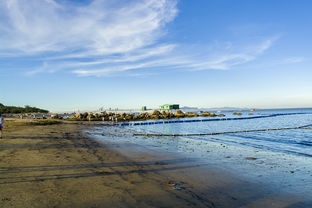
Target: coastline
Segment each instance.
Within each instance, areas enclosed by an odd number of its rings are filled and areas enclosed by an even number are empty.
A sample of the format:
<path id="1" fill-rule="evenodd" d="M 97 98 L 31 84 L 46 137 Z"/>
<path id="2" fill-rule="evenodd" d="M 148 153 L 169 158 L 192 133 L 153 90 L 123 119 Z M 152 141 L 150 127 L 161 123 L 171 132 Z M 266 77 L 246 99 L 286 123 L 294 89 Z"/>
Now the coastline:
<path id="1" fill-rule="evenodd" d="M 100 127 L 91 132 L 99 141 L 110 142 L 114 142 L 118 147 L 117 149 L 121 154 L 139 159 L 140 153 L 147 154 L 151 154 L 157 157 L 165 155 L 172 155 L 182 158 L 191 158 L 194 160 L 193 164 L 199 163 L 201 175 L 195 176 L 198 180 L 202 175 L 209 174 L 212 169 L 220 175 L 227 175 L 236 180 L 254 187 L 254 197 L 257 198 L 257 195 L 262 193 L 255 191 L 262 187 L 264 192 L 269 193 L 268 196 L 279 195 L 282 198 L 274 199 L 278 201 L 284 198 L 295 198 L 300 201 L 303 205 L 297 204 L 293 207 L 308 207 L 312 206 L 311 195 L 312 197 L 310 176 L 311 178 L 311 173 L 310 158 L 303 155 L 294 155 L 281 152 L 274 152 L 264 149 L 260 149 L 244 146 L 233 145 L 229 143 L 222 143 L 225 141 L 210 141 L 198 140 L 186 137 L 163 137 L 133 136 L 137 133 L 137 129 L 125 127 Z M 238 186 L 233 193 L 239 192 L 242 188 Z M 245 201 L 243 194 L 238 199 Z M 208 183 L 203 178 L 202 183 L 208 185 Z M 276 207 L 271 204 L 266 207 Z M 228 190 L 228 196 L 232 192 Z M 192 175 L 192 170 L 188 175 Z M 211 180 L 220 180 L 214 178 Z M 140 152 L 137 157 L 137 152 Z M 126 146 L 128 148 L 121 148 Z"/>
<path id="2" fill-rule="evenodd" d="M 0 142 L 0 207 L 262 207 L 307 207 L 297 198 L 275 193 L 265 187 L 260 187 L 255 184 L 245 181 L 226 172 L 221 172 L 200 161 L 154 150 L 147 150 L 139 146 L 127 143 L 105 142 L 101 143 L 81 132 L 93 128 L 93 122 L 65 122 L 58 124 L 43 126 L 36 126 L 26 125 L 22 119 L 17 121 L 6 121 L 4 137 Z M 179 185 L 177 189 L 173 188 L 170 183 Z"/>

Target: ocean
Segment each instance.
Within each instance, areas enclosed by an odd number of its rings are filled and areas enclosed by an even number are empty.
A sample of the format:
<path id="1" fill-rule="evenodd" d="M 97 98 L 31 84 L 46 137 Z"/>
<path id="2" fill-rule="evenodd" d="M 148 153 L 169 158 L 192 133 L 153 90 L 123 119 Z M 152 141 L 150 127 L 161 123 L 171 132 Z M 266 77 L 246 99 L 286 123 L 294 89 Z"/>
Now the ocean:
<path id="1" fill-rule="evenodd" d="M 112 142 L 122 144 L 135 145 L 143 147 L 146 151 L 153 150 L 160 152 L 167 152 L 182 155 L 189 158 L 194 158 L 204 161 L 212 167 L 228 171 L 246 178 L 246 180 L 268 185 L 277 190 L 282 191 L 301 194 L 303 196 L 312 197 L 312 126 L 298 129 L 287 129 L 283 130 L 229 133 L 214 135 L 188 136 L 133 136 L 138 133 L 175 134 L 203 134 L 221 132 L 266 129 L 285 128 L 312 125 L 312 109 L 273 109 L 271 110 L 258 110 L 254 112 L 244 111 L 240 111 L 241 115 L 233 115 L 233 112 L 221 112 L 226 117 L 202 118 L 194 118 L 197 119 L 204 119 L 208 121 L 196 122 L 170 123 L 146 125 L 136 125 L 109 127 L 104 126 L 95 128 L 97 129 L 92 132 L 99 141 Z"/>
<path id="2" fill-rule="evenodd" d="M 214 119 L 216 118 L 207 119 L 208 121 L 201 122 L 179 123 L 174 123 L 150 125 L 146 125 L 130 126 L 130 128 L 143 133 L 176 134 L 200 134 L 222 132 L 249 130 L 280 128 L 285 128 L 302 126 L 311 124 L 310 128 L 312 128 L 312 109 L 283 109 L 281 110 L 261 110 L 254 112 L 239 112 L 243 114 L 241 116 L 232 115 L 233 112 L 221 112 L 226 115 L 225 118 L 249 118 L 251 119 L 224 120 Z M 275 152 L 282 152 L 288 154 L 293 154 L 308 157 L 312 157 L 312 129 L 306 128 L 308 129 L 296 129 L 272 131 L 249 132 L 237 133 L 231 133 L 209 136 L 193 136 L 187 137 L 191 140 L 200 140 L 228 144 L 253 147 L 257 149 L 263 149 Z M 251 113 L 253 115 L 247 115 Z"/>

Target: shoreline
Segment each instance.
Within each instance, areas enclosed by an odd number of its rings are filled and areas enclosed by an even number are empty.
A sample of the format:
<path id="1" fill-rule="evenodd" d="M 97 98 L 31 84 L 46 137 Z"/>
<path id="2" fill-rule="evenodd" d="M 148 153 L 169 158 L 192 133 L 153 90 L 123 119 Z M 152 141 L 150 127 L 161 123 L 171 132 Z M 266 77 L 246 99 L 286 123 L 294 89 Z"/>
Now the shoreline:
<path id="1" fill-rule="evenodd" d="M 262 187 L 257 187 L 253 184 L 236 178 L 229 174 L 220 172 L 191 158 L 182 158 L 176 155 L 153 152 L 140 151 L 138 147 L 132 147 L 128 144 L 121 145 L 115 142 L 99 143 L 92 137 L 86 135 L 81 131 L 94 128 L 94 123 L 84 122 L 65 122 L 58 124 L 43 126 L 33 126 L 25 125 L 25 121 L 5 121 L 4 137 L 0 142 L 0 207 L 255 207 L 259 206 L 268 207 L 306 207 L 299 199 L 275 194 Z M 174 189 L 169 183 L 179 185 Z"/>
<path id="2" fill-rule="evenodd" d="M 135 137 L 136 130 L 125 127 L 103 127 L 94 131 L 94 136 L 100 141 L 108 142 L 113 141 L 114 143 L 121 144 L 119 149 L 123 147 L 126 142 L 129 146 L 127 151 L 124 147 L 121 153 L 133 151 L 126 156 L 131 157 L 138 152 L 145 154 L 151 154 L 153 151 L 156 156 L 168 154 L 184 158 L 195 158 L 197 162 L 204 163 L 202 173 L 209 172 L 210 168 L 221 174 L 225 174 L 229 175 L 237 180 L 245 181 L 256 186 L 262 186 L 268 191 L 273 191 L 282 195 L 292 197 L 298 197 L 302 201 L 306 201 L 312 204 L 310 200 L 312 193 L 310 188 L 312 184 L 308 181 L 312 171 L 309 164 L 310 159 L 299 155 L 290 155 L 280 152 L 272 152 L 268 150 L 261 150 L 250 147 L 233 145 L 221 142 L 216 142 L 200 140 L 196 140 L 186 137 Z M 114 131 L 115 135 L 108 133 Z"/>

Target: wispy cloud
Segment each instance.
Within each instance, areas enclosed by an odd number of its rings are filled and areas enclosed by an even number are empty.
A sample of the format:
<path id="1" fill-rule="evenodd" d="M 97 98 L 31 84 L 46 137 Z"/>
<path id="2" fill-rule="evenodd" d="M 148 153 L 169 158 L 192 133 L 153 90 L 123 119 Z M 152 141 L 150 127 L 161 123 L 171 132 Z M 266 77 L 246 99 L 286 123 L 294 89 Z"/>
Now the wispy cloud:
<path id="1" fill-rule="evenodd" d="M 290 57 L 286 59 L 282 62 L 285 64 L 291 64 L 304 62 L 306 59 L 305 57 Z"/>
<path id="2" fill-rule="evenodd" d="M 131 56 L 125 59 L 121 59 L 119 58 L 110 60 L 108 63 L 98 62 L 97 61 L 78 64 L 81 67 L 87 67 L 73 70 L 73 73 L 83 76 L 105 76 L 114 73 L 144 68 L 157 70 L 164 69 L 170 70 L 171 69 L 178 69 L 190 71 L 211 70 L 227 70 L 240 65 L 254 60 L 271 47 L 276 38 L 272 38 L 266 39 L 252 46 L 249 45 L 245 47 L 232 45 L 230 51 L 228 47 L 223 48 L 221 49 L 216 47 L 214 52 L 209 52 L 202 54 L 202 50 L 200 46 L 196 47 L 199 52 L 194 51 L 190 51 L 181 46 L 166 51 L 166 53 L 146 59 L 144 57 L 132 59 Z M 133 62 L 128 60 L 136 60 Z"/>
<path id="3" fill-rule="evenodd" d="M 119 2 L 121 1 L 95 0 L 88 4 L 79 5 L 74 3 L 57 3 L 57 1 L 51 0 L 42 1 L 32 0 L 25 1 L 21 0 L 5 0 L 0 2 L 1 21 L 1 35 L 1 52 L 6 52 L 10 51 L 14 52 L 24 53 L 25 55 L 46 52 L 57 52 L 64 53 L 68 55 L 77 53 L 83 55 L 99 55 L 128 52 L 154 43 L 162 34 L 162 27 L 173 19 L 177 13 L 176 6 L 176 2 L 172 0 L 150 0 Z"/>
<path id="4" fill-rule="evenodd" d="M 151 73 L 151 69 L 180 69 L 192 71 L 213 69 L 224 70 L 252 61 L 269 49 L 279 37 L 267 37 L 243 44 L 237 45 L 229 41 L 225 41 L 224 47 L 208 46 L 214 50 L 208 52 L 204 46 L 198 46 L 190 48 L 180 43 L 168 43 L 161 40 L 166 34 L 166 25 L 176 17 L 178 12 L 176 0 L 131 0 L 127 1 L 91 0 L 80 4 L 75 1 L 37 0 L 2 0 L 0 4 L 0 57 L 7 57 L 26 58 L 41 61 L 42 66 L 26 72 L 30 75 L 45 72 L 53 73 L 63 69 L 81 76 L 106 76 L 112 74 L 121 74 L 126 71 L 133 71 L 133 75 L 142 73 L 135 70 L 146 69 L 147 73 Z"/>

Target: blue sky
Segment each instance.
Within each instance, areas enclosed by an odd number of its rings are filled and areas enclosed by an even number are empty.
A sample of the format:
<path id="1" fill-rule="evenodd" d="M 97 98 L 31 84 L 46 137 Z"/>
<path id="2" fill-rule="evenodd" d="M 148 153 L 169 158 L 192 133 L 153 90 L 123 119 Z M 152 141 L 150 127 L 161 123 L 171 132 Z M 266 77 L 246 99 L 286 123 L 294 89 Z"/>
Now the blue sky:
<path id="1" fill-rule="evenodd" d="M 312 1 L 306 0 L 295 1 L 289 0 L 198 0 L 194 1 L 184 0 L 135 0 L 131 1 L 119 0 L 85 0 L 81 1 L 61 0 L 2 0 L 0 4 L 0 102 L 9 105 L 30 105 L 45 108 L 52 111 L 95 110 L 101 107 L 136 108 L 145 105 L 151 108 L 167 103 L 178 103 L 184 106 L 209 107 L 221 107 L 225 106 L 259 108 L 312 107 L 311 61 L 312 47 L 312 35 L 311 18 Z"/>

